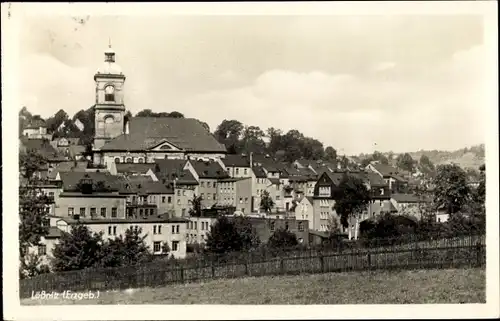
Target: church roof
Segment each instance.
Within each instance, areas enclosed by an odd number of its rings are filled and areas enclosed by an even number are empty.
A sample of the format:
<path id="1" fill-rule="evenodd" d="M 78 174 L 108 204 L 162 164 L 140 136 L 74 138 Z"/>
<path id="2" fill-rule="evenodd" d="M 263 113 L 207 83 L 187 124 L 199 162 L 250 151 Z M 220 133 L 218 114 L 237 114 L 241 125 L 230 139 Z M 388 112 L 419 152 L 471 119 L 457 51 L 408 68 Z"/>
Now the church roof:
<path id="1" fill-rule="evenodd" d="M 224 145 L 220 144 L 215 138 L 198 120 L 189 118 L 149 117 L 135 117 L 130 120 L 129 129 L 129 134 L 120 135 L 103 146 L 100 150 L 110 151 L 114 150 L 129 151 L 148 150 L 164 142 L 168 142 L 182 150 L 194 152 L 216 152 L 225 153 L 226 149 Z"/>

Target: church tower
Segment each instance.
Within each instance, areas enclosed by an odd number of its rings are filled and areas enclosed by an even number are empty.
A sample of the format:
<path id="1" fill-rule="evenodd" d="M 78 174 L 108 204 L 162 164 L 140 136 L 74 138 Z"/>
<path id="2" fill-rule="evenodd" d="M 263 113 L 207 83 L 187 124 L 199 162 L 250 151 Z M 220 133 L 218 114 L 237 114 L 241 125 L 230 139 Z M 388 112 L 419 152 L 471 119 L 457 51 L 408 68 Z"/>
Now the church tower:
<path id="1" fill-rule="evenodd" d="M 111 43 L 105 53 L 105 60 L 103 66 L 99 68 L 94 77 L 96 87 L 95 116 L 95 125 L 94 150 L 99 149 L 108 141 L 118 136 L 123 134 L 124 128 L 124 116 L 125 112 L 124 97 L 124 83 L 126 78 L 122 72 L 120 67 L 115 63 L 115 52 L 111 49 Z"/>

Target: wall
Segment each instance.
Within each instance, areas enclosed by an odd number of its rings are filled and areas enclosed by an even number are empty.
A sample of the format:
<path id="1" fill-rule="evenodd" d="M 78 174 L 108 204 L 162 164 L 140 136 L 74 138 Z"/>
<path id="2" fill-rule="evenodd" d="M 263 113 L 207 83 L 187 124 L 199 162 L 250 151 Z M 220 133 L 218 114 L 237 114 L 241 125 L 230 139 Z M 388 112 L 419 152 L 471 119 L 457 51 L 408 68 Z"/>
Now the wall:
<path id="1" fill-rule="evenodd" d="M 146 222 L 136 222 L 128 220 L 124 220 L 124 222 L 103 224 L 86 224 L 91 231 L 98 233 L 103 231 L 103 238 L 112 239 L 120 235 L 124 236 L 127 229 L 137 226 L 137 227 L 142 229 L 141 235 L 146 236 L 144 240 L 145 243 L 152 253 L 153 251 L 154 242 L 167 242 L 171 250 L 171 254 L 178 258 L 184 258 L 186 255 L 186 241 L 185 237 L 186 233 L 186 223 L 168 223 L 164 222 L 160 223 Z M 172 244 L 173 241 L 179 241 L 179 247 L 177 251 L 173 251 Z M 154 234 L 154 226 L 161 226 L 161 234 Z M 172 233 L 172 226 L 175 226 L 175 233 Z M 109 227 L 112 227 L 112 233 L 109 235 Z M 177 233 L 177 226 L 179 226 L 179 233 Z M 114 227 L 116 227 L 116 234 L 114 234 Z"/>
<path id="2" fill-rule="evenodd" d="M 229 176 L 236 178 L 251 177 L 252 177 L 252 171 L 250 167 L 227 167 Z"/>
<path id="3" fill-rule="evenodd" d="M 217 202 L 217 186 L 218 184 L 217 179 L 210 179 L 200 178 L 199 180 L 199 184 L 198 188 L 199 192 L 199 195 L 202 196 L 202 206 L 205 208 L 209 208 L 216 204 Z"/>
<path id="4" fill-rule="evenodd" d="M 329 231 L 329 227 L 327 226 L 331 224 L 331 219 L 337 218 L 337 214 L 334 212 L 333 207 L 336 202 L 332 199 L 326 199 L 313 199 L 313 229 L 319 231 Z"/>
<path id="5" fill-rule="evenodd" d="M 90 208 L 95 207 L 96 209 L 96 219 L 101 219 L 101 208 L 106 208 L 107 218 L 111 218 L 112 208 L 117 207 L 117 218 L 125 218 L 126 196 L 114 195 L 111 197 L 89 197 L 84 195 L 76 197 L 66 197 L 62 194 L 59 198 L 59 202 L 56 204 L 55 211 L 55 215 L 61 217 L 68 217 L 68 208 L 73 206 L 75 214 L 79 214 L 80 208 L 82 207 L 86 208 L 86 217 L 90 219 Z"/>
<path id="6" fill-rule="evenodd" d="M 261 241 L 261 242 L 266 243 L 270 237 L 277 229 L 282 228 L 284 229 L 288 223 L 288 230 L 296 235 L 298 240 L 302 239 L 303 244 L 307 245 L 309 241 L 309 236 L 308 238 L 309 230 L 308 221 L 304 220 L 299 220 L 291 219 L 287 220 L 283 219 L 269 219 L 251 218 L 250 221 L 252 225 L 256 230 L 257 235 Z M 303 230 L 299 230 L 300 225 L 302 226 Z"/>
<path id="7" fill-rule="evenodd" d="M 48 239 L 42 236 L 40 240 L 40 243 L 46 247 L 46 254 L 44 255 L 39 255 L 39 254 L 38 250 L 39 246 L 30 246 L 28 249 L 28 253 L 37 255 L 40 259 L 40 265 L 46 265 L 51 266 L 51 260 L 53 256 L 53 251 L 56 245 L 57 243 L 58 245 L 59 239 L 57 238 L 48 238 Z"/>
<path id="8" fill-rule="evenodd" d="M 235 201 L 236 210 L 241 211 L 244 213 L 251 213 L 252 209 L 252 180 L 249 178 L 243 179 L 235 182 Z"/>
<path id="9" fill-rule="evenodd" d="M 189 217 L 190 222 L 187 224 L 186 235 L 186 239 L 188 244 L 194 244 L 196 243 L 202 245 L 206 242 L 206 237 L 210 231 L 211 227 L 215 222 L 217 218 L 195 217 Z"/>
<path id="10" fill-rule="evenodd" d="M 195 193 L 195 186 L 176 185 L 174 193 L 174 201 L 175 217 L 185 217 L 189 215 L 189 210 L 192 206 L 191 201 L 193 200 Z"/>
<path id="11" fill-rule="evenodd" d="M 309 222 L 308 225 L 311 230 L 315 230 L 316 226 L 314 220 L 314 209 L 313 204 L 311 204 L 307 198 L 303 198 L 301 202 L 300 201 L 298 205 L 295 212 L 295 218 L 297 219 L 306 220 Z"/>

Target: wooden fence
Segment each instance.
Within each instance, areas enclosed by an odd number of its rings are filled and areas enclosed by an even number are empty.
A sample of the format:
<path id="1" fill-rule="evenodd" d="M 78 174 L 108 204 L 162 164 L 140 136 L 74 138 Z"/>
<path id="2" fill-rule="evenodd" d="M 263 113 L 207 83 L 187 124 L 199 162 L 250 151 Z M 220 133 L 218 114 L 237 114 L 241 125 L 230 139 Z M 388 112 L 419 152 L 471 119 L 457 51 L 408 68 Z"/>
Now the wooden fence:
<path id="1" fill-rule="evenodd" d="M 32 291 L 61 292 L 69 289 L 73 292 L 95 290 L 101 291 L 145 287 L 156 287 L 165 285 L 223 278 L 234 278 L 248 276 L 283 275 L 354 271 L 435 268 L 449 268 L 483 266 L 485 262 L 485 236 L 469 236 L 465 237 L 411 243 L 373 248 L 351 248 L 340 251 L 305 251 L 283 254 L 269 258 L 256 258 L 248 253 L 226 261 L 206 260 L 194 262 L 189 265 L 174 265 L 167 262 L 124 267 L 94 270 L 90 269 L 86 270 L 44 274 L 33 278 L 20 280 L 20 298 L 31 297 Z"/>

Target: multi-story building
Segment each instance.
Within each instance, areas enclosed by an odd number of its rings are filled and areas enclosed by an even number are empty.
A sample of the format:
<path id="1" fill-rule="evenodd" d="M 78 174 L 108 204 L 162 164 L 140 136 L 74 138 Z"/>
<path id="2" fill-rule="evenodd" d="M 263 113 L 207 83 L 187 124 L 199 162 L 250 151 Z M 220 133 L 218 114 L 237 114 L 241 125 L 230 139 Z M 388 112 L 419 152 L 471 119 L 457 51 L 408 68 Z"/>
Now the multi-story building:
<path id="1" fill-rule="evenodd" d="M 245 155 L 232 155 L 228 154 L 225 158 L 219 160 L 222 164 L 229 176 L 235 178 L 250 177 L 252 176 L 250 162 L 251 162 L 250 158 Z"/>
<path id="2" fill-rule="evenodd" d="M 380 163 L 372 163 L 366 166 L 366 170 L 373 172 L 379 175 L 388 185 L 392 193 L 406 193 L 408 185 L 408 181 L 402 177 L 403 172 L 389 165 L 385 165 Z"/>
<path id="3" fill-rule="evenodd" d="M 121 163 L 150 163 L 157 159 L 171 158 L 176 159 L 198 158 L 209 159 L 223 158 L 226 153 L 225 145 L 219 143 L 204 125 L 196 119 L 163 117 L 134 117 L 126 120 L 125 113 L 125 82 L 126 78 L 120 67 L 116 62 L 116 54 L 110 47 L 105 53 L 105 60 L 103 65 L 94 76 L 95 84 L 95 134 L 93 148 L 93 164 L 105 165 L 110 162 Z"/>
<path id="4" fill-rule="evenodd" d="M 240 178 L 231 178 L 219 179 L 217 186 L 218 204 L 222 206 L 235 207 L 237 211 L 244 213 L 252 213 L 252 179 L 249 177 L 242 177 Z"/>
<path id="5" fill-rule="evenodd" d="M 186 235 L 186 239 L 188 244 L 198 244 L 202 247 L 205 245 L 207 236 L 210 231 L 213 224 L 215 223 L 216 219 L 215 217 L 188 217 L 189 221 L 187 224 Z"/>
<path id="6" fill-rule="evenodd" d="M 230 177 L 227 173 L 217 161 L 197 161 L 189 160 L 185 165 L 184 169 L 188 169 L 198 182 L 197 190 L 194 193 L 202 198 L 202 208 L 210 208 L 219 203 L 217 191 L 218 181 Z"/>

